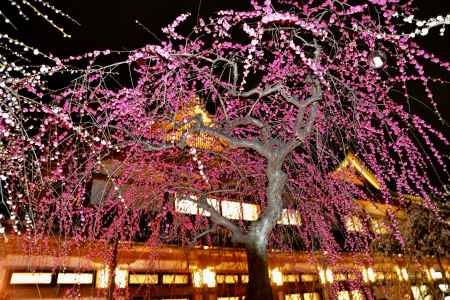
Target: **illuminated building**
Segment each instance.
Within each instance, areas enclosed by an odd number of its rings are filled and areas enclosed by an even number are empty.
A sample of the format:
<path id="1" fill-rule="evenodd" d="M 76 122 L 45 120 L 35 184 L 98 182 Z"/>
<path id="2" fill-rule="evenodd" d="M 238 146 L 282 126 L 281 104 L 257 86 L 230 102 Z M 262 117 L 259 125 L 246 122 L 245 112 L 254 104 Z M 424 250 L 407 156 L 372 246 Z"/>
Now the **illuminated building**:
<path id="1" fill-rule="evenodd" d="M 245 251 L 243 249 L 205 246 L 182 248 L 169 245 L 155 248 L 146 247 L 141 243 L 117 243 L 116 265 L 112 268 L 101 254 L 108 246 L 103 242 L 93 243 L 81 249 L 70 250 L 62 257 L 45 254 L 61 247 L 61 242 L 55 238 L 41 248 L 47 250 L 33 253 L 26 252 L 22 246 L 25 237 L 8 236 L 8 241 L 0 238 L 0 295 L 8 299 L 59 298 L 66 297 L 67 293 L 74 293 L 84 299 L 106 299 L 108 289 L 115 289 L 116 297 L 136 300 L 143 299 L 242 300 L 248 280 Z M 343 255 L 336 264 L 328 265 L 321 262 L 321 256 L 319 252 L 312 259 L 310 254 L 299 251 L 295 252 L 269 251 L 269 274 L 277 300 L 310 300 L 329 299 L 334 291 L 338 300 L 355 300 L 366 299 L 366 294 L 373 294 L 376 299 L 404 299 L 427 300 L 434 299 L 431 292 L 444 294 L 449 289 L 445 277 L 449 278 L 450 264 L 446 258 L 439 263 L 435 258 L 427 257 L 412 262 L 408 257 L 376 255 L 369 261 L 364 253 Z M 391 232 L 386 223 L 386 211 L 394 211 L 399 220 L 405 219 L 405 212 L 396 207 L 367 200 L 355 200 L 361 210 L 361 215 L 348 217 L 343 224 L 348 232 L 357 233 L 367 229 L 360 217 L 364 215 L 369 217 L 369 231 L 378 236 L 386 236 Z M 257 219 L 261 211 L 260 205 L 228 199 L 216 199 L 212 197 L 206 200 L 225 217 L 232 220 L 253 221 Z M 356 184 L 369 184 L 373 189 L 380 190 L 380 185 L 375 177 L 355 155 L 349 153 L 336 170 L 335 175 Z M 187 194 L 172 195 L 173 205 L 177 213 L 193 216 L 197 215 L 210 216 L 198 207 L 196 196 Z M 192 135 L 186 141 L 188 145 L 195 148 L 222 151 L 226 144 L 216 139 L 203 135 Z M 193 125 L 188 116 L 193 113 L 202 115 L 203 123 L 212 124 L 210 117 L 194 102 L 193 106 L 187 108 L 176 121 L 189 120 L 185 123 L 186 129 Z M 278 226 L 302 226 L 302 221 L 299 212 L 284 208 Z M 104 179 L 97 178 L 92 181 L 91 203 L 98 203 L 100 195 L 112 189 Z M 167 142 L 178 142 L 181 138 L 181 132 L 166 124 Z M 114 168 L 114 160 L 105 160 L 102 164 L 108 168 Z M 42 241 L 36 241 L 35 248 L 40 249 Z M 414 202 L 420 202 L 420 198 L 410 196 Z M 357 290 L 351 282 L 360 282 Z"/>

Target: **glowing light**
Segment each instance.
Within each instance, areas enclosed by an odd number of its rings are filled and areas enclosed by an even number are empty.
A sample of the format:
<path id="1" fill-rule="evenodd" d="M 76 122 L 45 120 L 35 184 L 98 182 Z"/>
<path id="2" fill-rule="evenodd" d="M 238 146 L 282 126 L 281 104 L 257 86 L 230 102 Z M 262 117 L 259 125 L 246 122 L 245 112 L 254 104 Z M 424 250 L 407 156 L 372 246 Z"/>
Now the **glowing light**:
<path id="1" fill-rule="evenodd" d="M 327 281 L 330 283 L 332 283 L 334 279 L 333 278 L 333 272 L 329 269 L 327 268 L 325 272 L 325 276 Z"/>
<path id="2" fill-rule="evenodd" d="M 361 292 L 357 290 L 353 290 L 352 292 L 351 290 L 352 300 L 363 300 L 364 298 Z"/>
<path id="3" fill-rule="evenodd" d="M 207 201 L 210 205 L 214 207 L 217 211 L 221 211 L 223 216 L 229 219 L 237 220 L 242 219 L 246 221 L 254 221 L 258 219 L 259 213 L 259 205 L 254 204 L 250 203 L 242 203 L 237 201 L 221 200 L 221 201 L 212 198 L 208 198 Z M 210 213 L 199 208 L 197 204 L 197 197 L 190 195 L 192 196 L 180 197 L 176 197 L 175 202 L 175 207 L 176 211 L 185 214 L 195 215 L 199 214 L 209 217 Z M 293 220 L 295 220 L 295 217 L 291 217 L 291 225 Z"/>
<path id="4" fill-rule="evenodd" d="M 366 283 L 370 281 L 371 282 L 375 282 L 376 278 L 376 274 L 375 273 L 371 267 L 367 267 L 369 268 L 363 270 L 363 279 Z"/>
<path id="5" fill-rule="evenodd" d="M 129 283 L 132 284 L 158 284 L 158 275 L 156 274 L 130 274 L 129 277 Z"/>
<path id="6" fill-rule="evenodd" d="M 320 293 L 313 292 L 315 293 L 303 293 L 303 299 L 306 300 L 320 300 L 321 298 L 319 294 Z"/>
<path id="7" fill-rule="evenodd" d="M 350 300 L 350 293 L 347 291 L 339 291 L 338 294 L 338 300 Z"/>
<path id="8" fill-rule="evenodd" d="M 249 276 L 247 275 L 241 275 L 241 279 L 242 283 L 248 283 L 249 281 Z"/>
<path id="9" fill-rule="evenodd" d="M 176 113 L 175 118 L 175 122 L 179 123 L 182 122 L 185 124 L 176 128 L 170 123 L 163 124 L 163 126 L 167 132 L 165 138 L 166 142 L 179 142 L 185 133 L 195 125 L 194 117 L 199 117 L 205 126 L 212 127 L 216 127 L 212 119 L 212 118 L 204 108 L 201 100 L 197 97 L 193 97 L 189 102 L 189 103 Z M 227 145 L 227 143 L 222 139 L 216 138 L 203 132 L 198 133 L 191 133 L 186 136 L 186 144 L 190 147 L 209 150 L 216 152 L 222 152 Z"/>
<path id="10" fill-rule="evenodd" d="M 92 284 L 93 280 L 93 274 L 89 273 L 59 273 L 57 277 L 57 284 Z"/>
<path id="11" fill-rule="evenodd" d="M 448 284 L 439 284 L 438 286 L 441 291 L 443 292 L 447 292 L 448 290 Z"/>
<path id="12" fill-rule="evenodd" d="M 318 281 L 319 279 L 317 275 L 313 274 L 302 274 L 301 277 L 301 281 L 304 282 L 309 282 Z"/>
<path id="13" fill-rule="evenodd" d="M 301 225 L 301 217 L 299 212 L 292 209 L 284 209 L 283 208 L 282 213 L 280 220 L 276 223 L 280 224 L 285 225 Z"/>
<path id="14" fill-rule="evenodd" d="M 216 281 L 215 277 L 216 273 L 208 269 L 204 269 L 203 272 L 203 282 L 207 287 L 211 288 L 216 286 Z"/>
<path id="15" fill-rule="evenodd" d="M 326 279 L 325 272 L 322 268 L 319 268 L 319 275 L 321 283 L 324 284 L 326 283 Z"/>
<path id="16" fill-rule="evenodd" d="M 237 220 L 241 219 L 241 205 L 239 202 L 224 200 L 222 201 L 221 202 L 222 210 L 222 214 L 225 218 Z"/>
<path id="17" fill-rule="evenodd" d="M 96 280 L 96 287 L 99 288 L 108 288 L 109 282 L 110 272 L 109 268 L 107 268 L 97 271 Z"/>
<path id="18" fill-rule="evenodd" d="M 283 275 L 279 268 L 275 268 L 271 270 L 271 279 L 274 284 L 278 286 L 284 285 L 283 284 Z"/>
<path id="19" fill-rule="evenodd" d="M 407 281 L 409 278 L 408 272 L 407 272 L 406 268 L 402 268 L 401 270 L 401 274 L 404 280 Z"/>
<path id="20" fill-rule="evenodd" d="M 295 293 L 297 294 L 286 294 L 284 299 L 287 300 L 301 300 L 302 298 L 301 299 L 301 294 L 299 293 Z"/>
<path id="21" fill-rule="evenodd" d="M 377 55 L 372 58 L 372 67 L 376 69 L 381 68 L 384 64 L 383 58 L 380 56 Z"/>
<path id="22" fill-rule="evenodd" d="M 11 276 L 10 284 L 50 284 L 52 280 L 52 273 L 18 273 L 14 272 Z"/>
<path id="23" fill-rule="evenodd" d="M 300 281 L 300 277 L 299 274 L 285 274 L 287 275 L 283 275 L 283 281 L 286 282 L 298 282 Z"/>
<path id="24" fill-rule="evenodd" d="M 118 288 L 125 288 L 127 287 L 128 277 L 128 272 L 127 270 L 123 270 L 116 268 L 115 271 L 115 280 L 114 278 L 115 283 Z"/>
<path id="25" fill-rule="evenodd" d="M 199 270 L 194 272 L 192 278 L 194 287 L 198 288 L 202 286 L 202 274 L 201 270 Z"/>
<path id="26" fill-rule="evenodd" d="M 363 230 L 363 226 L 361 221 L 359 217 L 355 216 L 351 216 L 351 217 L 346 218 L 345 222 L 345 226 L 348 231 L 359 232 L 360 232 Z"/>
<path id="27" fill-rule="evenodd" d="M 441 279 L 443 278 L 443 276 L 442 272 L 436 271 L 432 268 L 430 268 L 429 273 L 430 271 L 431 278 L 432 280 Z"/>
<path id="28" fill-rule="evenodd" d="M 399 281 L 403 281 L 403 277 L 400 269 L 398 266 L 395 266 L 394 268 L 399 280 Z"/>
<path id="29" fill-rule="evenodd" d="M 207 268 L 205 269 L 201 269 L 194 272 L 192 278 L 194 287 L 198 288 L 204 286 L 211 288 L 216 286 L 216 273 Z"/>
<path id="30" fill-rule="evenodd" d="M 217 275 L 216 278 L 217 283 L 224 284 L 234 284 L 238 283 L 238 275 Z"/>
<path id="31" fill-rule="evenodd" d="M 242 210 L 243 220 L 250 221 L 254 221 L 258 219 L 259 213 L 259 206 L 255 204 L 247 203 L 242 203 Z"/>
<path id="32" fill-rule="evenodd" d="M 164 285 L 165 284 L 187 284 L 188 282 L 188 275 L 174 274 L 164 274 L 162 280 Z"/>

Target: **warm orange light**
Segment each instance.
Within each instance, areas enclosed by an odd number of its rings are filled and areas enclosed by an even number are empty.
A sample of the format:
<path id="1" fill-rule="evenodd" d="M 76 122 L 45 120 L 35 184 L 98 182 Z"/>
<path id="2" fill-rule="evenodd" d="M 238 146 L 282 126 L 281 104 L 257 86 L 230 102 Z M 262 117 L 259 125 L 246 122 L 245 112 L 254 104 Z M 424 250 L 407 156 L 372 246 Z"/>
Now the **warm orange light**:
<path id="1" fill-rule="evenodd" d="M 108 288 L 109 282 L 110 271 L 109 268 L 103 268 L 105 269 L 98 270 L 96 276 L 96 287 L 99 288 Z"/>
<path id="2" fill-rule="evenodd" d="M 216 273 L 208 269 L 204 269 L 203 272 L 203 282 L 207 287 L 211 288 L 216 286 L 216 278 L 215 280 Z"/>
<path id="3" fill-rule="evenodd" d="M 115 283 L 118 288 L 125 288 L 127 287 L 128 279 L 128 271 L 117 268 L 116 268 L 114 273 L 115 277 L 114 279 Z"/>
<path id="4" fill-rule="evenodd" d="M 371 282 L 375 282 L 376 278 L 376 274 L 375 273 L 371 267 L 367 267 L 369 268 L 363 270 L 363 279 L 366 283 L 370 281 Z"/>
<path id="5" fill-rule="evenodd" d="M 206 287 L 212 288 L 216 286 L 216 273 L 207 268 L 203 269 L 197 270 L 193 273 L 192 279 L 194 287 L 198 288 L 204 286 L 208 286 Z"/>
<path id="6" fill-rule="evenodd" d="M 188 275 L 176 274 L 164 274 L 162 279 L 162 283 L 165 284 L 187 284 L 189 280 L 188 277 Z"/>
<path id="7" fill-rule="evenodd" d="M 212 118 L 202 106 L 201 100 L 197 97 L 193 97 L 188 104 L 177 112 L 174 119 L 175 123 L 185 122 L 184 125 L 174 128 L 173 124 L 166 124 L 162 126 L 166 129 L 166 134 L 165 138 L 166 142 L 179 142 L 183 135 L 194 126 L 195 122 L 192 118 L 199 116 L 205 126 L 215 127 Z M 216 152 L 221 152 L 227 144 L 225 141 L 214 137 L 203 132 L 198 133 L 191 133 L 186 136 L 186 144 L 190 147 L 209 150 Z"/>
<path id="8" fill-rule="evenodd" d="M 329 268 L 323 269 L 324 268 L 319 268 L 319 275 L 321 283 L 324 284 L 328 282 L 329 283 L 333 283 L 334 280 L 333 273 Z"/>
<path id="9" fill-rule="evenodd" d="M 52 280 L 52 273 L 33 273 L 17 272 L 13 272 L 11 276 L 10 284 L 14 285 L 15 284 L 50 284 Z"/>
<path id="10" fill-rule="evenodd" d="M 345 221 L 345 226 L 348 231 L 359 232 L 360 232 L 363 230 L 363 226 L 361 221 L 359 217 L 355 216 L 350 216 L 352 217 L 347 217 Z"/>
<path id="11" fill-rule="evenodd" d="M 93 280 L 93 274 L 89 273 L 59 273 L 57 277 L 57 284 L 92 284 Z"/>
<path id="12" fill-rule="evenodd" d="M 283 284 L 283 275 L 279 268 L 275 268 L 270 271 L 271 276 L 271 279 L 274 284 L 278 286 L 284 285 Z"/>
<path id="13" fill-rule="evenodd" d="M 132 284 L 158 284 L 158 275 L 156 274 L 130 274 L 129 277 L 129 283 Z"/>
<path id="14" fill-rule="evenodd" d="M 299 212 L 293 209 L 283 209 L 281 218 L 279 219 L 277 223 L 279 224 L 286 225 L 301 225 L 301 217 Z"/>
<path id="15" fill-rule="evenodd" d="M 430 268 L 429 271 L 431 278 L 431 279 L 435 280 L 438 279 L 442 279 L 443 277 L 443 276 L 442 272 L 436 271 L 435 272 L 434 268 Z"/>

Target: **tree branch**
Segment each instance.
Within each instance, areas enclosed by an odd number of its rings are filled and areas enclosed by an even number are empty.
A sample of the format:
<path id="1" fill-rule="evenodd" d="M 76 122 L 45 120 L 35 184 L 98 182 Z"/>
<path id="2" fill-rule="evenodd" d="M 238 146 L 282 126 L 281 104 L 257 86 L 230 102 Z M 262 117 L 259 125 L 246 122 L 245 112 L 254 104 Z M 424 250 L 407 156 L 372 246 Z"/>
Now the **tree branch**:
<path id="1" fill-rule="evenodd" d="M 238 242 L 243 242 L 244 240 L 244 236 L 241 231 L 239 227 L 226 218 L 221 215 L 216 209 L 207 202 L 207 198 L 206 193 L 202 193 L 199 201 L 198 206 L 203 209 L 210 213 L 210 217 L 212 221 L 216 224 L 224 227 L 232 232 L 232 237 L 233 241 Z"/>
<path id="2" fill-rule="evenodd" d="M 264 89 L 262 89 L 258 87 L 252 89 L 245 92 L 228 91 L 229 94 L 233 96 L 242 97 L 249 97 L 254 95 L 258 95 L 258 98 L 266 96 L 280 91 L 283 87 L 281 84 L 276 84 Z"/>
<path id="3" fill-rule="evenodd" d="M 270 136 L 270 129 L 268 125 L 264 122 L 258 119 L 252 117 L 246 116 L 248 117 L 235 119 L 226 123 L 226 129 L 230 131 L 239 126 L 244 125 L 252 125 L 257 127 L 261 129 L 261 134 L 264 139 L 268 139 Z"/>

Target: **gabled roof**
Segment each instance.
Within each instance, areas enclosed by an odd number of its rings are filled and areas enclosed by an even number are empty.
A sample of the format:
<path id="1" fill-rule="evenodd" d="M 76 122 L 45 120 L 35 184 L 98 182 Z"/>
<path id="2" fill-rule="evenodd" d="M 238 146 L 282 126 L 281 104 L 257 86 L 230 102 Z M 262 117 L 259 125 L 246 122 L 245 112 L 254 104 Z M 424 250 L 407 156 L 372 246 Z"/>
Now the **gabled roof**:
<path id="1" fill-rule="evenodd" d="M 333 173 L 340 176 L 346 181 L 359 185 L 363 185 L 365 182 L 375 189 L 379 191 L 381 188 L 381 184 L 371 170 L 357 157 L 351 152 L 348 152 L 344 159 L 338 166 Z M 412 202 L 416 204 L 422 205 L 423 202 L 421 197 L 413 195 L 406 194 L 402 194 L 403 198 Z M 394 197 L 398 197 L 393 193 L 392 193 Z"/>

